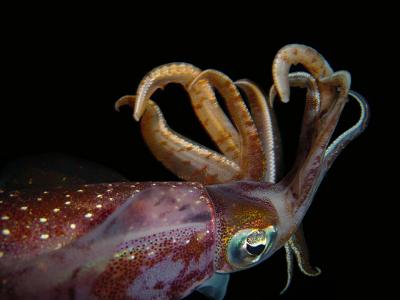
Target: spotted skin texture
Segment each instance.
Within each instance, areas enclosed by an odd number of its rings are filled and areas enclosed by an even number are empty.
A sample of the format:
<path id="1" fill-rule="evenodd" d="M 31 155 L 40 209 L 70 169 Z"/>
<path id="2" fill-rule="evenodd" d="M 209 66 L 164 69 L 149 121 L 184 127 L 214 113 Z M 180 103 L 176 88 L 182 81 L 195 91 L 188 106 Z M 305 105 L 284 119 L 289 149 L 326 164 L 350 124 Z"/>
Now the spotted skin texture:
<path id="1" fill-rule="evenodd" d="M 204 231 L 194 227 L 185 227 L 178 229 L 172 230 L 157 234 L 153 234 L 147 238 L 124 244 L 119 250 L 116 256 L 109 264 L 106 270 L 96 281 L 94 287 L 94 294 L 100 299 L 123 299 L 126 292 L 134 299 L 178 299 L 190 291 L 198 285 L 213 272 L 213 239 L 209 233 L 211 228 Z"/>
<path id="2" fill-rule="evenodd" d="M 102 184 L 98 185 L 85 185 L 72 188 L 61 188 L 15 191 L 2 194 L 3 203 L 1 204 L 1 229 L 7 228 L 11 233 L 7 236 L 2 235 L 1 251 L 16 258 L 22 258 L 27 255 L 31 257 L 65 246 L 85 234 L 95 226 L 100 223 L 131 195 L 141 190 L 143 186 L 131 184 Z M 8 220 L 3 220 L 6 215 Z"/>
<path id="3" fill-rule="evenodd" d="M 214 273 L 213 260 L 215 249 L 215 238 L 214 209 L 204 188 L 199 183 L 149 183 L 127 183 L 86 185 L 67 188 L 57 188 L 33 192 L 1 193 L 0 215 L 9 217 L 1 219 L 0 254 L 0 299 L 174 299 L 183 297 Z M 161 269 L 176 271 L 162 274 Z M 55 208 L 61 209 L 54 213 Z"/>

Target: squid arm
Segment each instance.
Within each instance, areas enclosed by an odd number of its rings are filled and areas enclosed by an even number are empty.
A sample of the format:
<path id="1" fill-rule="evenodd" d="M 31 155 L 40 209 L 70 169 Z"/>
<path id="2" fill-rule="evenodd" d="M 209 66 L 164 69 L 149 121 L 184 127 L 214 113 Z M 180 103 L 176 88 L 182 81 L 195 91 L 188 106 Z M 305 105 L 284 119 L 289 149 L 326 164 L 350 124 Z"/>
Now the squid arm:
<path id="1" fill-rule="evenodd" d="M 148 100 L 141 124 L 141 131 L 146 143 L 155 157 L 174 174 L 187 181 L 195 181 L 207 184 L 227 182 L 240 179 L 240 170 L 237 164 L 218 153 L 198 144 L 191 140 L 180 135 L 169 128 L 158 106 L 153 101 Z M 128 105 L 132 106 L 135 104 L 136 96 L 125 96 L 116 102 L 115 106 L 118 111 L 121 105 Z"/>
<path id="2" fill-rule="evenodd" d="M 192 106 L 198 118 L 211 138 L 225 155 L 232 160 L 237 162 L 239 158 L 239 137 L 237 131 L 219 105 L 216 98 L 215 94 L 210 85 L 206 80 L 199 80 L 196 84 L 192 84 L 194 79 L 201 73 L 201 70 L 190 64 L 184 63 L 171 63 L 156 68 L 149 72 L 140 83 L 136 93 L 137 99 L 134 106 L 134 119 L 138 122 L 147 108 L 147 103 L 154 92 L 158 89 L 163 88 L 170 83 L 178 83 L 182 85 L 189 94 Z M 190 89 L 187 88 L 191 85 Z"/>

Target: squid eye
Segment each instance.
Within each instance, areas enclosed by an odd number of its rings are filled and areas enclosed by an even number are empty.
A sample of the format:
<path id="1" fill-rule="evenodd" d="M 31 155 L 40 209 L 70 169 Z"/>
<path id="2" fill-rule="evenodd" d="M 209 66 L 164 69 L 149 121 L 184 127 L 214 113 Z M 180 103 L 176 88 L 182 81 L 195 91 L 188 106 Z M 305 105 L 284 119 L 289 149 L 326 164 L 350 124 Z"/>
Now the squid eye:
<path id="1" fill-rule="evenodd" d="M 246 240 L 246 248 L 247 252 L 251 255 L 257 256 L 263 253 L 267 245 L 266 244 L 267 242 L 266 235 L 265 231 L 261 230 L 257 230 L 249 234 Z"/>
<path id="2" fill-rule="evenodd" d="M 245 229 L 238 232 L 233 236 L 228 245 L 227 254 L 227 258 L 230 264 L 237 269 L 241 269 L 246 268 L 258 262 L 261 258 L 265 256 L 270 249 L 271 249 L 276 237 L 277 232 L 274 226 L 270 226 L 264 229 Z"/>

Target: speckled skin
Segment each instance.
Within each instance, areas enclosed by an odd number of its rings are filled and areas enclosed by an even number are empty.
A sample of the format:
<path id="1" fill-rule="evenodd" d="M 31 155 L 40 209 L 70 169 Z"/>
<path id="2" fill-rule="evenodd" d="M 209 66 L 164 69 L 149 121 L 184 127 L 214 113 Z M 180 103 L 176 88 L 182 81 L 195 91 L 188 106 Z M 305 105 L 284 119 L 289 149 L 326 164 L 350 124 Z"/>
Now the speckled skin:
<path id="1" fill-rule="evenodd" d="M 2 192 L 0 203 L 0 256 L 1 299 L 178 299 L 189 293 L 204 280 L 211 276 L 214 270 L 213 261 L 216 246 L 214 217 L 214 209 L 205 190 L 199 183 L 152 183 L 137 183 L 99 184 L 23 192 Z"/>

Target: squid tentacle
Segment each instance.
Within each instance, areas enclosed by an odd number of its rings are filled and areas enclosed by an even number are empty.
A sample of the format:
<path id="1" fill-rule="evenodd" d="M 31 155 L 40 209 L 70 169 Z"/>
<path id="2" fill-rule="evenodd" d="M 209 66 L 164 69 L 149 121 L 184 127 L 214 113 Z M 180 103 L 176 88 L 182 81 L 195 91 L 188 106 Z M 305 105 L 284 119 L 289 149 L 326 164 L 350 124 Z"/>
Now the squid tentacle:
<path id="1" fill-rule="evenodd" d="M 293 253 L 289 243 L 288 241 L 284 246 L 285 251 L 285 255 L 287 266 L 287 278 L 286 283 L 283 289 L 281 290 L 280 295 L 284 294 L 286 292 L 290 285 L 293 277 Z"/>
<path id="2" fill-rule="evenodd" d="M 341 152 L 351 141 L 357 137 L 364 131 L 368 124 L 370 116 L 369 106 L 364 97 L 358 93 L 354 91 L 350 90 L 349 95 L 356 100 L 360 107 L 360 116 L 356 124 L 347 130 L 334 140 L 329 146 L 325 152 L 325 158 L 328 170 L 330 168 L 333 162 Z"/>
<path id="3" fill-rule="evenodd" d="M 189 85 L 189 91 L 198 82 L 203 79 L 205 79 L 209 81 L 211 85 L 217 89 L 225 100 L 229 112 L 237 129 L 238 129 L 241 140 L 240 159 L 240 167 L 243 173 L 243 179 L 247 179 L 260 180 L 264 177 L 265 163 L 264 155 L 260 139 L 256 128 L 248 110 L 237 88 L 230 78 L 224 74 L 218 71 L 209 69 L 209 70 L 204 71 Z"/>
<path id="4" fill-rule="evenodd" d="M 318 86 L 317 81 L 309 73 L 303 72 L 297 72 L 288 74 L 290 86 L 302 88 L 307 88 L 306 102 L 303 117 L 302 125 L 302 129 L 300 133 L 299 145 L 303 145 L 298 149 L 296 157 L 298 161 L 302 161 L 309 151 L 310 143 L 313 137 L 315 124 L 318 115 L 319 115 L 321 107 L 321 97 Z M 273 85 L 270 90 L 270 97 L 269 102 L 272 108 L 276 98 L 277 92 L 276 87 Z"/>
<path id="5" fill-rule="evenodd" d="M 315 111 L 319 112 L 321 104 L 321 97 L 316 79 L 310 74 L 306 72 L 296 72 L 288 74 L 289 85 L 292 87 L 307 88 L 307 92 L 309 96 L 307 96 L 307 102 Z M 272 108 L 275 102 L 276 97 L 278 93 L 276 86 L 272 85 L 270 89 L 269 96 L 269 103 Z"/>
<path id="6" fill-rule="evenodd" d="M 143 78 L 138 87 L 137 92 L 137 99 L 135 103 L 134 110 L 134 117 L 136 121 L 139 121 L 145 110 L 147 106 L 146 105 L 149 98 L 156 90 L 160 88 L 164 88 L 168 83 L 174 82 L 184 84 L 192 77 L 195 77 L 201 70 L 196 67 L 186 63 L 170 63 L 157 67 L 152 70 Z"/>
<path id="7" fill-rule="evenodd" d="M 281 142 L 279 128 L 278 128 L 274 112 L 263 93 L 257 85 L 251 81 L 246 79 L 242 79 L 235 82 L 235 83 L 245 94 L 248 100 L 250 106 L 250 110 L 262 144 L 266 163 L 264 181 L 274 183 L 281 175 Z"/>
<path id="8" fill-rule="evenodd" d="M 301 148 L 299 148 L 297 156 L 297 163 L 304 160 L 310 148 L 310 141 L 314 133 L 313 129 L 315 126 L 316 118 L 320 112 L 321 98 L 317 82 L 313 76 L 305 72 L 297 72 L 288 74 L 290 86 L 303 88 L 307 88 L 307 92 L 305 110 L 303 118 L 303 123 L 299 141 Z M 292 235 L 284 247 L 286 253 L 287 275 L 286 285 L 281 292 L 281 294 L 285 293 L 290 286 L 293 276 L 293 264 L 294 256 L 301 271 L 307 275 L 312 274 L 316 275 L 309 262 L 307 245 L 303 233 L 302 225 L 300 225 L 296 232 Z M 277 93 L 275 86 L 272 86 L 270 90 L 270 105 L 273 106 Z"/>
<path id="9" fill-rule="evenodd" d="M 290 44 L 279 50 L 274 59 L 272 69 L 273 81 L 282 102 L 289 103 L 290 93 L 290 86 L 288 78 L 289 70 L 292 65 L 302 64 L 311 74 L 311 75 L 317 79 L 328 76 L 333 73 L 333 70 L 325 59 L 321 54 L 311 47 L 299 44 Z"/>
<path id="10" fill-rule="evenodd" d="M 285 286 L 280 293 L 281 294 L 285 293 L 291 283 L 293 276 L 294 257 L 295 257 L 300 270 L 306 275 L 311 276 L 318 276 L 321 272 L 319 268 L 314 268 L 310 265 L 307 245 L 304 236 L 302 226 L 300 225 L 295 234 L 292 235 L 289 240 L 284 246 L 287 266 L 287 278 Z M 314 78 L 310 74 L 302 72 L 289 74 L 290 86 L 308 87 L 307 96 L 307 103 L 305 111 L 303 128 L 307 128 L 311 119 L 319 112 L 320 99 L 318 87 Z M 262 98 L 265 101 L 260 94 L 256 95 L 259 96 L 255 99 L 256 90 L 250 90 L 257 88 L 256 86 L 246 82 L 247 81 L 240 81 L 237 85 L 245 91 L 251 108 L 254 100 L 258 100 L 255 104 L 262 107 L 260 103 Z M 264 129 L 260 123 L 255 113 L 254 115 L 256 127 Z M 304 130 L 302 130 L 303 137 L 300 138 L 300 145 L 305 139 L 304 134 Z M 267 165 L 271 166 L 268 162 L 268 157 L 266 154 Z M 260 135 L 263 141 L 265 135 L 261 134 Z M 275 124 L 274 130 L 279 133 Z M 273 180 L 272 182 L 276 181 L 274 177 L 269 177 Z M 264 110 L 264 115 L 268 112 L 265 108 Z M 271 119 L 264 118 L 264 122 Z M 266 104 L 268 108 L 269 109 L 271 105 Z M 274 96 L 271 99 L 273 103 Z M 265 123 L 271 126 L 271 123 Z M 262 133 L 263 129 L 258 131 Z M 273 134 L 268 132 L 270 136 Z M 266 151 L 265 146 L 263 151 Z M 275 92 L 275 89 L 271 90 Z"/>
<path id="11" fill-rule="evenodd" d="M 198 118 L 210 137 L 216 144 L 222 153 L 234 161 L 238 161 L 239 157 L 239 137 L 237 131 L 219 105 L 214 92 L 208 82 L 205 80 L 200 81 L 190 89 L 186 88 L 202 71 L 191 64 L 183 63 L 171 63 L 156 68 L 149 72 L 140 83 L 136 93 L 137 97 L 134 109 L 134 120 L 139 121 L 147 106 L 147 102 L 153 93 L 159 88 L 163 88 L 170 83 L 177 83 L 183 85 L 189 94 L 192 106 Z"/>
<path id="12" fill-rule="evenodd" d="M 148 100 L 147 107 L 141 123 L 141 128 L 142 134 L 146 143 L 155 157 L 174 174 L 186 181 L 197 181 L 207 184 L 228 182 L 240 178 L 240 170 L 237 164 L 218 153 L 198 144 L 191 140 L 182 136 L 169 128 L 158 106 L 153 101 Z M 136 98 L 133 96 L 125 96 L 118 100 L 115 105 L 117 110 L 123 105 L 127 105 L 133 106 Z"/>
<path id="13" fill-rule="evenodd" d="M 351 83 L 351 76 L 349 72 L 344 70 L 340 70 L 342 71 L 337 71 L 334 73 L 328 76 L 319 79 L 319 82 L 322 83 L 330 85 L 337 86 L 339 89 L 339 96 L 346 96 L 348 93 L 350 89 Z"/>
<path id="14" fill-rule="evenodd" d="M 319 276 L 322 272 L 320 268 L 314 267 L 310 264 L 309 257 L 308 248 L 304 236 L 302 225 L 301 224 L 296 233 L 291 236 L 289 240 L 284 246 L 287 265 L 287 280 L 285 286 L 280 293 L 281 295 L 286 292 L 290 285 L 293 277 L 293 254 L 295 257 L 299 268 L 302 273 L 308 276 L 314 277 Z"/>
<path id="15" fill-rule="evenodd" d="M 347 97 L 348 93 L 350 89 L 351 81 L 351 76 L 349 72 L 345 71 L 338 71 L 334 73 L 322 78 L 318 79 L 317 80 L 321 96 L 321 114 L 327 112 L 334 102 L 338 97 Z"/>
<path id="16" fill-rule="evenodd" d="M 321 274 L 321 269 L 317 267 L 313 267 L 310 263 L 309 255 L 307 246 L 303 231 L 302 225 L 300 225 L 298 229 L 294 235 L 292 235 L 288 242 L 292 251 L 296 257 L 297 262 L 298 266 L 302 273 L 308 276 L 317 276 Z"/>

